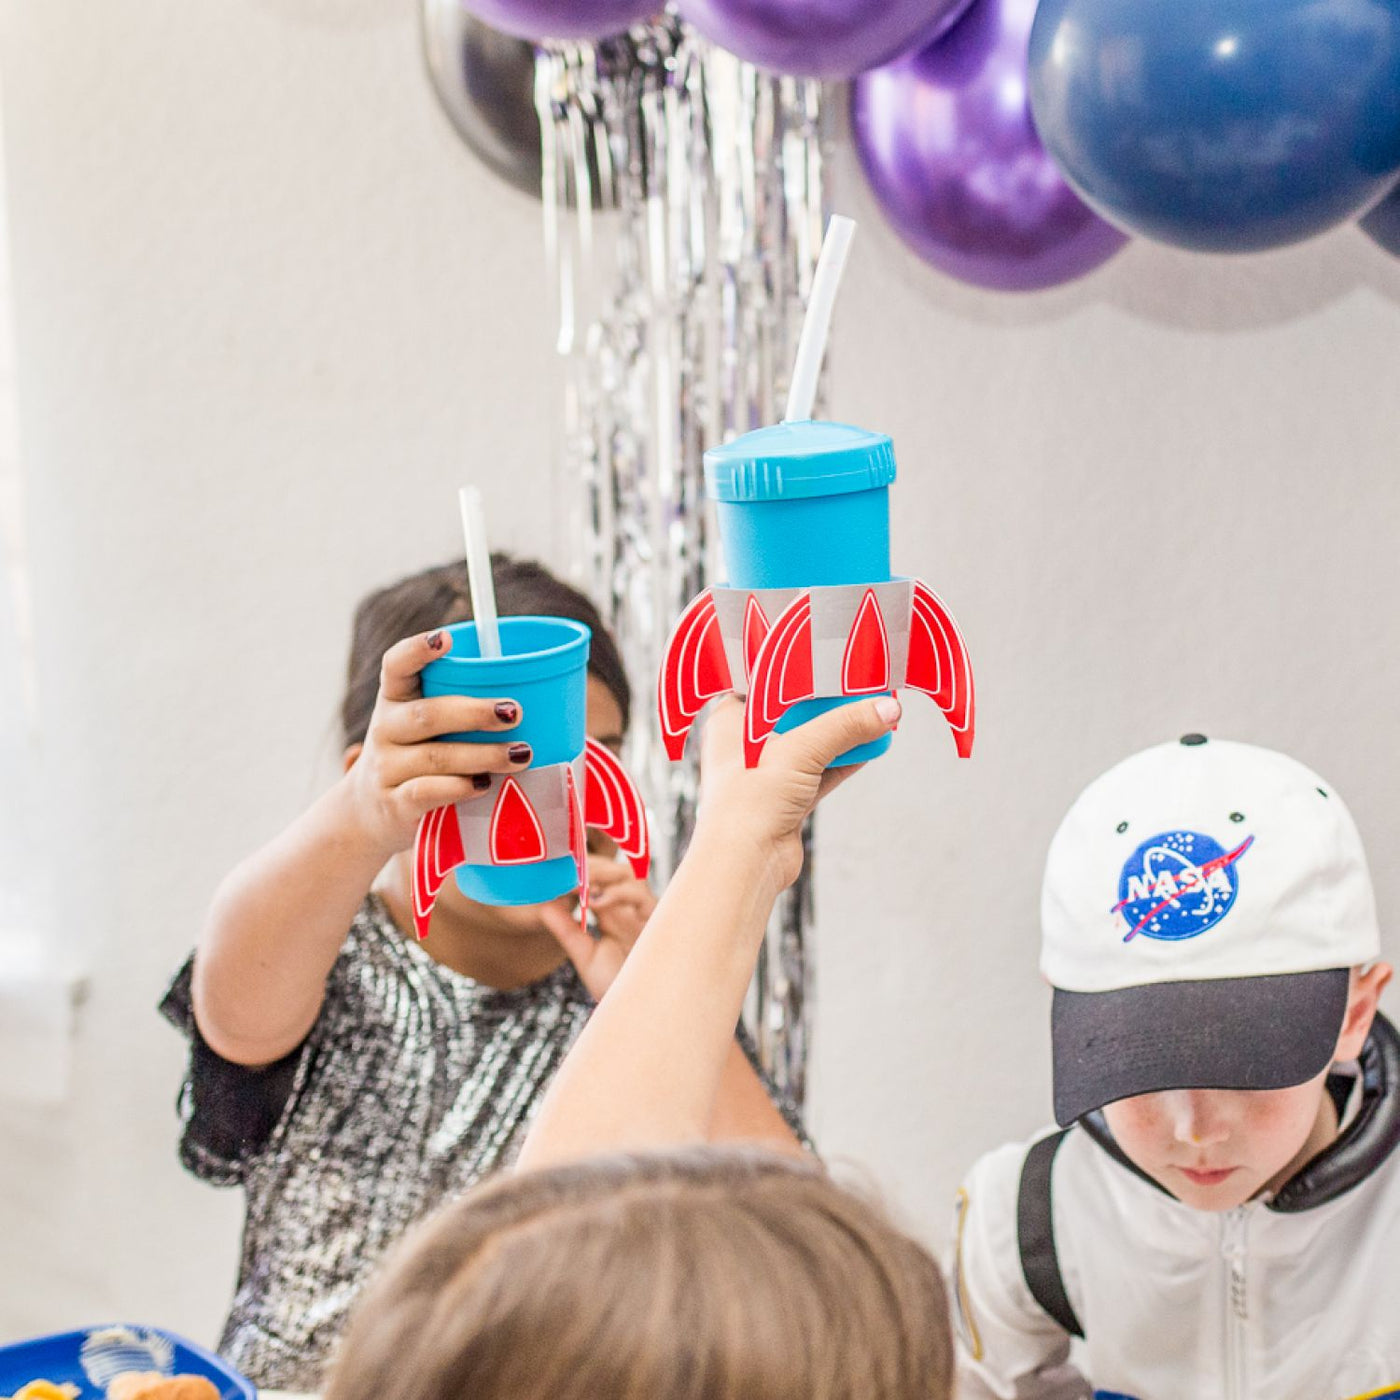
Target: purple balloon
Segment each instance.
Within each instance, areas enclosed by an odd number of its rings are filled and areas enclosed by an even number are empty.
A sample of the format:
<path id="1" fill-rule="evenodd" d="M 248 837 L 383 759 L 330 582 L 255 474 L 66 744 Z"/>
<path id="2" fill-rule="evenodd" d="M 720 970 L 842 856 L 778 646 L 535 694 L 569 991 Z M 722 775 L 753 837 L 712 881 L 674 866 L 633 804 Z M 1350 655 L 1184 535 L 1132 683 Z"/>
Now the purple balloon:
<path id="1" fill-rule="evenodd" d="M 665 0 L 461 0 L 465 9 L 497 30 L 529 40 L 558 39 L 597 39 L 616 34 L 656 13 Z"/>
<path id="2" fill-rule="evenodd" d="M 778 73 L 833 79 L 848 79 L 934 41 L 967 9 L 971 0 L 677 0 L 678 11 L 703 35 L 729 51 L 761 67 Z"/>
<path id="3" fill-rule="evenodd" d="M 943 40 L 856 81 L 852 99 L 852 118 L 858 154 L 880 205 L 896 231 L 928 262 L 962 281 L 999 290 L 1034 290 L 1069 282 L 1102 264 L 1125 244 L 1127 237 L 1094 214 L 1070 189 L 1038 139 L 1031 118 L 1028 93 L 1028 40 L 1038 0 L 979 0 Z"/>

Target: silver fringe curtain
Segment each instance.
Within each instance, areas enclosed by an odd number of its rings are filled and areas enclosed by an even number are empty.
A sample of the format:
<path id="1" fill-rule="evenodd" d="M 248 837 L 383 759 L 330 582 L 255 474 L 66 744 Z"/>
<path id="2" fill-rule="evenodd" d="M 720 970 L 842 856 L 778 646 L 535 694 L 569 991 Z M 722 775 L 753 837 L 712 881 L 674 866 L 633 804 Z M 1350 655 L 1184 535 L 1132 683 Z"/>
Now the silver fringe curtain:
<path id="1" fill-rule="evenodd" d="M 536 98 L 542 133 L 545 242 L 556 300 L 563 414 L 554 485 L 560 552 L 614 629 L 630 674 L 648 687 L 638 698 L 627 760 L 649 801 L 658 879 L 668 879 L 692 829 L 698 783 L 696 761 L 670 765 L 660 744 L 651 689 L 669 631 L 689 599 L 720 575 L 717 540 L 703 494 L 704 448 L 779 419 L 827 214 L 823 99 L 818 82 L 770 76 L 714 47 L 672 15 L 603 44 L 550 44 L 537 51 Z M 805 1090 L 810 974 L 806 947 L 812 916 L 810 834 L 805 872 L 774 913 L 750 999 L 749 1016 L 764 1066 L 801 1103 Z"/>

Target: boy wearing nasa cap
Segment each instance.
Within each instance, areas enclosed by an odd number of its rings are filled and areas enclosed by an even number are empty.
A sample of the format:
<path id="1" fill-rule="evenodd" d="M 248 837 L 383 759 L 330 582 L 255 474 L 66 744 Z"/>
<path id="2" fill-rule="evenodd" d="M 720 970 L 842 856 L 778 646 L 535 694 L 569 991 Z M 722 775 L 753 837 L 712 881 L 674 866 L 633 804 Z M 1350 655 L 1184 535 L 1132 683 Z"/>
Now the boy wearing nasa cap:
<path id="1" fill-rule="evenodd" d="M 1091 784 L 1071 808 L 1049 849 L 1042 904 L 1043 971 L 1054 988 L 1052 1023 L 1055 1114 L 1060 1130 L 982 1157 L 959 1194 L 956 1288 L 963 1396 L 1032 1400 L 1095 1395 L 1112 1400 L 1344 1400 L 1400 1394 L 1400 1039 L 1376 1006 L 1392 970 L 1382 962 L 1373 894 L 1360 836 L 1336 791 L 1299 763 L 1267 750 L 1192 736 L 1134 755 Z"/>

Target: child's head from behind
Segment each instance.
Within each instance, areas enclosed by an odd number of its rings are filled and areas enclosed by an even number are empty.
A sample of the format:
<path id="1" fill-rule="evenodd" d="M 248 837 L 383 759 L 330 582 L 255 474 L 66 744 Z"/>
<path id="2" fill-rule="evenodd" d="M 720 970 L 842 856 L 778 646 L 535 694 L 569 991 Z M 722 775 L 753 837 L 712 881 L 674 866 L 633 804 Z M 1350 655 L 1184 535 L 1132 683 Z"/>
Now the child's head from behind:
<path id="1" fill-rule="evenodd" d="M 353 753 L 364 740 L 378 694 L 381 659 L 387 650 L 405 637 L 472 618 L 470 591 L 465 560 L 427 569 L 371 593 L 359 603 L 354 617 L 346 690 L 341 707 L 344 748 Z M 604 743 L 619 739 L 630 721 L 631 691 L 619 653 L 595 606 L 588 598 L 535 563 L 493 553 L 492 568 L 499 614 L 558 616 L 584 623 L 594 632 L 590 648 L 588 698 L 590 723 L 590 733 Z"/>
<path id="2" fill-rule="evenodd" d="M 445 1209 L 406 1244 L 361 1303 L 338 1357 L 325 1400 L 636 1400 L 942 1400 L 952 1392 L 951 1340 L 944 1290 L 935 1261 L 871 1207 L 830 1182 L 816 1167 L 755 1154 L 699 1150 L 657 1156 L 609 1158 L 497 1181 Z"/>
<path id="3" fill-rule="evenodd" d="M 1292 759 L 1266 750 L 1190 735 L 1132 756 L 1090 785 L 1072 807 L 1050 847 L 1043 898 L 1043 970 L 1052 987 L 1056 1118 L 1068 1124 L 1100 1109 L 1117 1145 L 1134 1164 L 1187 1204 L 1206 1210 L 1227 1210 L 1282 1182 L 1337 1136 L 1337 1117 L 1326 1083 L 1331 1065 L 1360 1055 L 1391 969 L 1381 963 L 1373 894 L 1361 841 L 1346 807 L 1330 785 Z"/>

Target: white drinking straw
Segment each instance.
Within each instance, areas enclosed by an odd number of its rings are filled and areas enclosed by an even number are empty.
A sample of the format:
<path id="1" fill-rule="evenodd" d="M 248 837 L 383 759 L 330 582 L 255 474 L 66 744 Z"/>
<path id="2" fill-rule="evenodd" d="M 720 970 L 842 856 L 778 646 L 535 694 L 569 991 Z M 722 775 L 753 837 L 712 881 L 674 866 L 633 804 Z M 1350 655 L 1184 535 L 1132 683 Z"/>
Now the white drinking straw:
<path id="1" fill-rule="evenodd" d="M 814 277 L 812 290 L 801 333 L 784 418 L 786 422 L 806 421 L 811 418 L 822 361 L 824 357 L 832 313 L 850 245 L 856 229 L 855 221 L 843 216 L 833 215 L 828 224 Z"/>
<path id="2" fill-rule="evenodd" d="M 480 491 L 474 487 L 464 487 L 459 489 L 459 502 L 461 511 L 473 615 L 477 631 L 480 656 L 484 658 L 498 658 L 502 656 L 496 601 Z"/>

